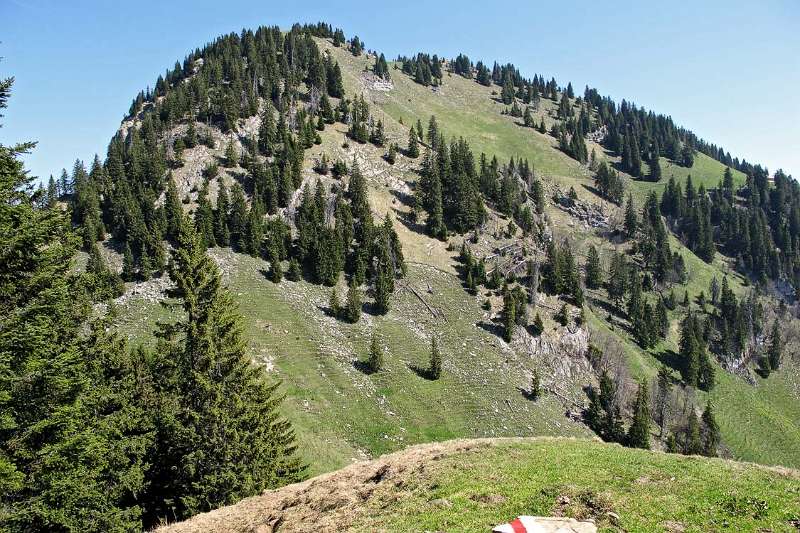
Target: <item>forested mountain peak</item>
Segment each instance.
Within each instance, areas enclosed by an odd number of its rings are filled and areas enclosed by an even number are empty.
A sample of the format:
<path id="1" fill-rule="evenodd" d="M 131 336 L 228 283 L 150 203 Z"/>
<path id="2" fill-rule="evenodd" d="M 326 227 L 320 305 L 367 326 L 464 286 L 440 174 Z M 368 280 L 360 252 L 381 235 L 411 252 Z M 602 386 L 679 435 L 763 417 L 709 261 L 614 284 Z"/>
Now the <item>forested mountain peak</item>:
<path id="1" fill-rule="evenodd" d="M 13 355 L 24 316 L 63 328 L 59 349 L 31 329 L 29 356 L 0 359 L 8 390 L 1 462 L 10 474 L 2 518 L 17 530 L 129 530 L 171 522 L 410 444 L 463 437 L 592 435 L 630 447 L 797 466 L 800 455 L 796 289 L 800 287 L 800 188 L 791 177 L 738 158 L 658 113 L 536 74 L 523 73 L 515 66 L 421 52 L 392 60 L 325 22 L 282 29 L 268 26 L 224 35 L 191 52 L 136 96 L 102 159 L 76 165 L 38 192 L 27 188 L 16 150 L 3 148 L 8 196 L 0 222 L 6 257 L 19 257 L 51 285 L 32 285 L 11 262 L 0 280 L 11 313 L 2 314 L 0 353 Z M 62 392 L 55 400 L 30 384 L 31 369 L 43 365 Z M 64 467 L 58 476 L 44 476 L 40 456 Z M 37 413 L 24 412 L 31 397 Z"/>

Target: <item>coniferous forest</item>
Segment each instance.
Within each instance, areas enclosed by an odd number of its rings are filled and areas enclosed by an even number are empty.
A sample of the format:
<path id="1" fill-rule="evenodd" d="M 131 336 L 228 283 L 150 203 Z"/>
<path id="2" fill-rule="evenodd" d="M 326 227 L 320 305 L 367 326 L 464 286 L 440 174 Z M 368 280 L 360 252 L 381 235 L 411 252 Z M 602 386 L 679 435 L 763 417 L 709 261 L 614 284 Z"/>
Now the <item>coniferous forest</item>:
<path id="1" fill-rule="evenodd" d="M 219 248 L 264 261 L 263 283 L 305 282 L 330 294 L 324 313 L 338 324 L 371 324 L 379 317 L 391 317 L 401 292 L 412 293 L 436 317 L 436 291 L 409 289 L 409 255 L 424 247 L 404 237 L 412 231 L 428 250 L 446 249 L 460 286 L 492 323 L 484 326 L 508 351 L 543 342 L 552 335 L 588 331 L 584 355 L 589 371 L 576 421 L 607 442 L 690 455 L 729 456 L 711 395 L 721 380 L 755 374 L 765 383 L 790 360 L 784 323 L 793 318 L 800 281 L 800 185 L 789 176 L 740 159 L 673 122 L 671 118 L 586 88 L 581 94 L 539 74 L 525 78 L 513 64 L 474 62 L 464 53 L 450 60 L 424 52 L 391 60 L 326 22 L 282 29 L 266 26 L 225 35 L 193 51 L 135 97 L 104 154 L 37 185 L 21 162 L 36 142 L 0 147 L 0 518 L 7 531 L 137 531 L 184 519 L 308 477 L 296 429 L 285 414 L 283 382 L 254 361 L 243 314 L 209 250 Z M 540 168 L 533 154 L 498 155 L 481 151 L 481 141 L 453 128 L 445 116 L 405 117 L 396 124 L 367 94 L 346 92 L 346 70 L 321 43 L 369 63 L 359 78 L 389 86 L 403 77 L 436 96 L 454 78 L 486 90 L 522 135 L 542 136 L 560 156 L 579 166 L 585 182 L 566 191 Z M 128 338 L 115 328 L 116 302 L 132 287 L 161 279 L 168 288 L 159 303 L 168 319 L 157 321 L 150 343 Z M 459 379 L 441 330 L 424 339 L 426 368 L 409 365 L 428 389 Z M 362 154 L 380 152 L 379 163 L 414 175 L 407 194 L 397 194 L 409 212 L 377 205 L 375 162 Z M 553 213 L 574 213 L 588 195 L 610 214 L 585 243 L 557 226 Z M 393 378 L 386 343 L 372 330 L 368 350 L 353 366 L 378 383 Z M 664 174 L 662 164 L 691 170 L 699 153 L 725 166 L 714 187 Z M 521 391 L 532 407 L 561 393 L 538 366 Z M 629 371 L 617 336 L 657 362 L 653 376 Z M 350 159 L 309 156 L 329 133 L 345 148 L 365 148 Z M 699 271 L 694 258 L 708 265 L 727 260 L 730 275 L 710 276 L 699 294 L 687 288 Z M 175 176 L 194 162 L 188 155 L 201 151 L 219 154 L 204 164 L 188 193 Z M 10 104 L 14 79 L 0 80 L 0 110 Z M 640 184 L 664 184 L 661 189 L 636 189 Z M 122 261 L 110 264 L 108 250 Z"/>

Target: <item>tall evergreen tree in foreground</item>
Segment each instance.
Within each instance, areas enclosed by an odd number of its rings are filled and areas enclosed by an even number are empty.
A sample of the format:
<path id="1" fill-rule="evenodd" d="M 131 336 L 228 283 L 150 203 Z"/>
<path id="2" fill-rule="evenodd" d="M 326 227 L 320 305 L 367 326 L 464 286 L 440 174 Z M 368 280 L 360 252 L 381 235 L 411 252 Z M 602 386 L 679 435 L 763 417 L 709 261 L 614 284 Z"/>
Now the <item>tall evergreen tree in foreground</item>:
<path id="1" fill-rule="evenodd" d="M 305 469 L 295 456 L 295 436 L 290 424 L 279 416 L 278 409 L 281 400 L 276 391 L 279 383 L 268 383 L 261 368 L 252 364 L 247 356 L 240 316 L 229 292 L 222 287 L 219 270 L 208 256 L 192 224 L 184 221 L 169 269 L 170 276 L 175 286 L 169 293 L 171 300 L 164 305 L 183 308 L 184 319 L 160 326 L 157 358 L 152 369 L 153 388 L 160 392 L 153 408 L 156 433 L 153 466 L 148 473 L 146 498 L 148 513 L 145 524 L 154 524 L 159 518 L 181 519 L 298 479 Z"/>
<path id="2" fill-rule="evenodd" d="M 34 142 L 9 147 L 0 145 L 0 522 L 2 531 L 125 531 L 141 529 L 134 495 L 141 490 L 142 441 L 129 433 L 139 421 L 124 399 L 128 385 L 110 385 L 109 375 L 117 371 L 116 357 L 125 352 L 117 342 L 109 342 L 102 328 L 92 328 L 92 335 L 82 334 L 90 308 L 81 286 L 80 276 L 71 272 L 71 262 L 80 240 L 71 232 L 68 217 L 58 206 L 38 208 L 36 194 L 18 156 L 34 147 Z M 0 80 L 0 109 L 5 108 L 14 79 Z"/>

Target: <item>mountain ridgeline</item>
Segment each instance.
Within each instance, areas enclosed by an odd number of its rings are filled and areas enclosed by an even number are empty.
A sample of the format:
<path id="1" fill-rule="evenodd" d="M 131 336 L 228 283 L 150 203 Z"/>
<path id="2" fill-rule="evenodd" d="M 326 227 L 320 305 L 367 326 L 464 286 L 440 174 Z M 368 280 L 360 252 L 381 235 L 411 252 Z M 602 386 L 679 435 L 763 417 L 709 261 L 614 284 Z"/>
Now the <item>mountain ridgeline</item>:
<path id="1" fill-rule="evenodd" d="M 230 33 L 193 52 L 135 98 L 105 154 L 34 191 L 18 157 L 30 146 L 2 147 L 2 257 L 16 258 L 0 267 L 0 374 L 3 381 L 0 465 L 5 475 L 0 521 L 11 531 L 126 531 L 177 521 L 304 478 L 331 465 L 306 450 L 319 439 L 340 466 L 357 453 L 371 456 L 416 441 L 487 435 L 492 418 L 500 435 L 537 434 L 599 435 L 605 441 L 675 453 L 744 458 L 799 467 L 800 430 L 790 386 L 796 375 L 796 291 L 800 286 L 800 186 L 791 177 L 736 158 L 663 116 L 587 88 L 582 95 L 539 74 L 528 79 L 515 66 L 421 53 L 391 61 L 326 23 Z M 129 301 L 155 286 L 157 305 L 143 307 L 158 320 L 141 319 Z M 254 349 L 266 337 L 285 353 L 272 376 L 273 361 Z M 739 422 L 761 407 L 772 411 L 757 435 Z M 511 139 L 518 153 L 493 152 L 492 138 Z M 11 91 L 11 79 L 2 85 L 3 108 Z M 742 409 L 743 394 L 758 394 L 756 401 Z M 311 337 L 315 323 L 330 342 Z M 81 268 L 65 267 L 76 256 Z"/>

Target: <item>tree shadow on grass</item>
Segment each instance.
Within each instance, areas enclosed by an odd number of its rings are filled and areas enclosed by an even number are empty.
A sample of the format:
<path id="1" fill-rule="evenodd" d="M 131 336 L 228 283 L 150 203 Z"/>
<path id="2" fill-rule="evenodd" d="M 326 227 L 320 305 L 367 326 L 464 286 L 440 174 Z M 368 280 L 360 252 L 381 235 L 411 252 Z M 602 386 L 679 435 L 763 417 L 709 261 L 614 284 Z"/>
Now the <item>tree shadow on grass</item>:
<path id="1" fill-rule="evenodd" d="M 358 371 L 365 375 L 371 375 L 375 373 L 368 363 L 357 359 L 352 362 L 353 367 Z"/>
<path id="2" fill-rule="evenodd" d="M 390 189 L 390 193 L 398 200 L 404 205 L 408 207 L 413 207 L 414 202 L 413 199 L 413 195 L 393 189 Z"/>
<path id="3" fill-rule="evenodd" d="M 612 316 L 620 318 L 621 317 L 620 310 L 610 302 L 606 300 L 602 299 L 590 294 L 587 294 L 587 298 L 591 306 L 596 308 L 601 309 Z"/>
<path id="4" fill-rule="evenodd" d="M 403 211 L 393 207 L 393 210 L 396 216 L 396 219 L 408 229 L 413 232 L 417 233 L 421 235 L 425 235 L 425 225 L 417 221 L 412 220 L 410 213 Z"/>
<path id="5" fill-rule="evenodd" d="M 420 377 L 429 381 L 435 381 L 435 379 L 427 368 L 423 368 L 417 365 L 409 364 L 408 366 L 410 370 Z"/>
<path id="6" fill-rule="evenodd" d="M 532 392 L 523 388 L 519 386 L 516 387 L 525 400 L 534 401 L 534 402 L 539 399 L 536 395 L 532 394 Z"/>
<path id="7" fill-rule="evenodd" d="M 488 322 L 484 320 L 480 320 L 476 325 L 482 329 L 492 334 L 497 336 L 502 339 L 503 335 L 503 327 L 496 323 L 492 322 Z"/>
<path id="8" fill-rule="evenodd" d="M 682 366 L 683 368 L 682 360 L 680 354 L 672 350 L 665 350 L 654 355 L 661 363 L 670 368 L 678 372 L 679 375 L 682 375 Z"/>
<path id="9" fill-rule="evenodd" d="M 601 193 L 597 188 L 593 186 L 588 184 L 582 183 L 581 186 L 588 191 L 597 196 L 604 199 L 603 195 Z"/>

